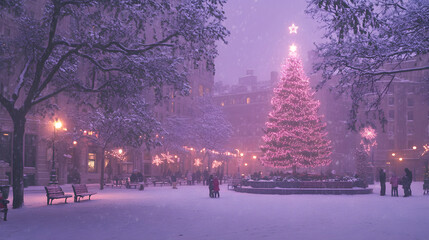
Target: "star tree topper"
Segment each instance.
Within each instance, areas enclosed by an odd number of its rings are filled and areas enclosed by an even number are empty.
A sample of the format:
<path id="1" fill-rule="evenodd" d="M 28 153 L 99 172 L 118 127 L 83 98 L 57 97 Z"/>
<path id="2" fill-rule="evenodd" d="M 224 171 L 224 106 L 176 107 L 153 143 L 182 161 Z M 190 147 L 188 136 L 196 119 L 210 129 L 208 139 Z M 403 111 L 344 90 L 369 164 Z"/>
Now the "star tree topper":
<path id="1" fill-rule="evenodd" d="M 294 34 L 293 33 L 297 34 L 297 32 L 298 26 L 297 26 L 293 24 L 289 27 L 290 34 Z"/>
<path id="2" fill-rule="evenodd" d="M 289 48 L 289 55 L 294 56 L 296 56 L 297 46 L 294 44 L 292 44 Z M 297 34 L 297 32 L 298 26 L 297 26 L 294 24 L 293 24 L 289 27 L 290 33 L 291 34 Z"/>

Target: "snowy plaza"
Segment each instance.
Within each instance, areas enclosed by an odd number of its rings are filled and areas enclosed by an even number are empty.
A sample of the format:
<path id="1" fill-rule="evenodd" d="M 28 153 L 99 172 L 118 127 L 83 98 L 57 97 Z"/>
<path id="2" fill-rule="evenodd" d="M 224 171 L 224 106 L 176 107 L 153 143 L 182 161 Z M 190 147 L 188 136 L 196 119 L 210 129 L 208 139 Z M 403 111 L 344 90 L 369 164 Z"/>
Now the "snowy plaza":
<path id="1" fill-rule="evenodd" d="M 421 181 L 412 184 L 414 197 L 402 198 L 402 188 L 399 197 L 393 198 L 389 194 L 380 198 L 378 185 L 372 186 L 375 194 L 365 195 L 264 195 L 239 193 L 226 189 L 226 184 L 222 185 L 219 199 L 209 199 L 207 187 L 201 185 L 181 186 L 176 190 L 169 186 L 159 187 L 146 187 L 144 191 L 129 189 L 115 189 L 107 188 L 93 196 L 91 200 L 74 203 L 71 198 L 66 205 L 63 200 L 55 200 L 53 205 L 46 206 L 46 197 L 43 189 L 39 187 L 31 187 L 26 190 L 25 206 L 21 209 L 9 210 L 9 218 L 7 222 L 0 222 L 0 239 L 20 240 L 35 239 L 74 239 L 78 238 L 107 240 L 120 239 L 132 240 L 136 239 L 161 240 L 175 239 L 206 240 L 220 240 L 287 239 L 299 240 L 303 239 L 358 240 L 362 239 L 419 240 L 428 239 L 429 231 L 429 196 L 423 195 Z M 72 187 L 66 184 L 64 191 L 70 193 Z M 90 190 L 97 191 L 97 186 L 91 185 Z"/>

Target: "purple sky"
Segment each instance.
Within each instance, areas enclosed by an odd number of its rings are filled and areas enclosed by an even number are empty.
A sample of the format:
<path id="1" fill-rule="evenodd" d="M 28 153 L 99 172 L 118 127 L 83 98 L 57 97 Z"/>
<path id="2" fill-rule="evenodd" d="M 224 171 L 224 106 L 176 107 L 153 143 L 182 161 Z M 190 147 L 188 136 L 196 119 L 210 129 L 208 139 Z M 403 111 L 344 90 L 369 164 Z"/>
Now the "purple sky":
<path id="1" fill-rule="evenodd" d="M 319 41 L 321 34 L 317 27 L 317 22 L 303 12 L 308 4 L 303 0 L 229 0 L 225 7 L 227 19 L 225 22 L 226 27 L 230 30 L 231 34 L 228 39 L 228 45 L 219 44 L 219 55 L 216 61 L 216 70 L 215 81 L 221 81 L 227 84 L 233 84 L 238 82 L 238 78 L 245 75 L 246 69 L 253 69 L 255 74 L 260 81 L 268 80 L 270 76 L 270 72 L 274 70 L 278 71 L 284 58 L 287 56 L 289 45 L 294 42 L 298 47 L 298 51 L 304 61 L 305 68 L 309 69 L 307 61 L 307 52 L 314 48 L 313 42 Z M 297 35 L 290 35 L 288 27 L 293 23 L 299 27 Z"/>

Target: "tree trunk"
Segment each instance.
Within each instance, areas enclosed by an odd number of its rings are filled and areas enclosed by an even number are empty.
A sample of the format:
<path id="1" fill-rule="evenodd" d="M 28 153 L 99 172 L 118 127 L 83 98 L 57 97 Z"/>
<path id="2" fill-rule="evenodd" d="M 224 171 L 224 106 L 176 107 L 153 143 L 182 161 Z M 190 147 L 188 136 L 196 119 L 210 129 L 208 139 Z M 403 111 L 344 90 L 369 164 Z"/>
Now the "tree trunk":
<path id="1" fill-rule="evenodd" d="M 208 167 L 208 172 L 211 173 L 212 165 L 210 156 L 209 152 L 206 152 Z"/>
<path id="2" fill-rule="evenodd" d="M 101 168 L 100 175 L 101 173 L 100 178 L 100 190 L 103 190 L 104 188 L 104 180 L 105 164 L 105 148 L 102 149 L 101 160 Z"/>
<path id="3" fill-rule="evenodd" d="M 23 180 L 24 160 L 23 158 L 25 125 L 26 121 L 25 114 L 18 113 L 13 116 L 14 129 L 13 138 L 13 160 L 12 164 L 13 172 L 12 170 L 13 180 L 12 184 L 13 190 L 13 207 L 14 209 L 22 207 L 24 202 L 24 187 Z"/>

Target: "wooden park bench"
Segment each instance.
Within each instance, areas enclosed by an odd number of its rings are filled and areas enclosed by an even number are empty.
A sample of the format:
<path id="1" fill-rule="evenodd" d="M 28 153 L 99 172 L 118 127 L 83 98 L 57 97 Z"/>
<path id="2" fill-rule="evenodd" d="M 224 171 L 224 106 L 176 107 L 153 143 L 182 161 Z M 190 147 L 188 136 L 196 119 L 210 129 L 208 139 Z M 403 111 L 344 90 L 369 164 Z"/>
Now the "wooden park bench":
<path id="1" fill-rule="evenodd" d="M 153 185 L 156 186 L 157 184 L 162 186 L 165 185 L 171 185 L 170 182 L 166 181 L 153 181 Z"/>
<path id="2" fill-rule="evenodd" d="M 8 200 L 4 199 L 0 196 L 0 212 L 3 212 L 4 213 L 3 218 L 4 221 L 7 221 L 7 214 L 8 210 L 7 205 L 9 202 Z"/>
<path id="3" fill-rule="evenodd" d="M 80 202 L 81 198 L 88 196 L 90 201 L 91 196 L 97 193 L 93 192 L 88 192 L 87 186 L 84 184 L 73 184 L 72 186 L 74 193 L 74 202 Z"/>
<path id="4" fill-rule="evenodd" d="M 47 199 L 47 205 L 52 205 L 52 201 L 55 199 L 59 199 L 63 198 L 65 199 L 65 203 L 67 203 L 67 198 L 72 197 L 72 195 L 67 194 L 67 195 L 65 194 L 60 186 L 56 185 L 52 185 L 50 186 L 45 186 L 45 188 Z"/>
<path id="5" fill-rule="evenodd" d="M 145 183 L 143 182 L 129 182 L 127 181 L 125 185 L 127 189 L 131 189 L 132 188 L 137 189 L 137 186 L 139 190 L 144 190 L 144 187 Z"/>

